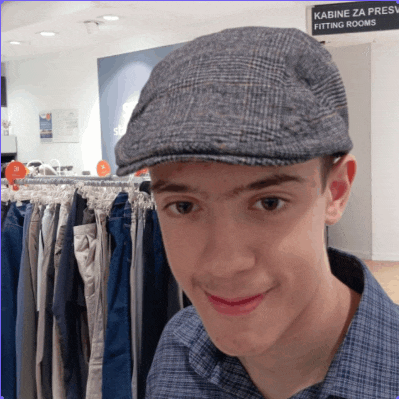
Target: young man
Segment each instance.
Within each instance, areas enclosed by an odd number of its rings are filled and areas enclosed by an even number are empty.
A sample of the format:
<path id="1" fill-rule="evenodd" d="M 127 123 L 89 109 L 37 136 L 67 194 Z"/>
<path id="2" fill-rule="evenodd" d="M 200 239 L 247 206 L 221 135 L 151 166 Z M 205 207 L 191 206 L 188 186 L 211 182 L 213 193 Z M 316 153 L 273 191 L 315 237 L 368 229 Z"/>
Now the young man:
<path id="1" fill-rule="evenodd" d="M 179 312 L 167 325 L 159 344 L 147 381 L 146 398 L 256 398 L 279 399 L 296 398 L 395 399 L 399 394 L 399 307 L 391 301 L 363 263 L 352 255 L 325 246 L 325 226 L 338 222 L 347 204 L 356 171 L 356 160 L 349 152 L 353 146 L 348 134 L 348 119 L 345 92 L 339 73 L 328 52 L 317 41 L 295 29 L 250 27 L 227 30 L 199 38 L 170 54 L 155 67 L 130 120 L 127 133 L 116 146 L 118 175 L 125 175 L 146 166 L 150 167 L 152 185 L 168 260 L 175 277 L 194 305 Z"/>

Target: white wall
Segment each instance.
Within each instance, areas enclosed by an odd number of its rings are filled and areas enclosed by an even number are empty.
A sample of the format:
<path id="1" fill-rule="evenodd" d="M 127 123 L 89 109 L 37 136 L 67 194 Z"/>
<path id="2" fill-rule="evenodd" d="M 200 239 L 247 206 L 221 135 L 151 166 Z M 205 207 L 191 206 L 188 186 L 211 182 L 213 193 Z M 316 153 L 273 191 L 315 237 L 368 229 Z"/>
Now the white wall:
<path id="1" fill-rule="evenodd" d="M 46 163 L 55 158 L 64 166 L 73 165 L 73 170 L 79 174 L 84 170 L 90 171 L 92 175 L 96 175 L 96 165 L 102 159 L 101 148 L 101 135 L 97 59 L 110 55 L 125 53 L 133 50 L 128 40 L 115 46 L 109 45 L 48 54 L 29 59 L 11 61 L 7 62 L 8 115 L 14 127 L 12 132 L 17 136 L 18 146 L 18 160 L 23 163 L 35 159 L 39 159 Z M 41 143 L 39 132 L 39 113 L 45 111 L 54 109 L 78 109 L 79 115 L 79 143 Z"/>
<path id="2" fill-rule="evenodd" d="M 349 133 L 354 145 L 352 153 L 356 158 L 358 167 L 349 202 L 341 220 L 336 224 L 329 227 L 329 245 L 350 252 L 363 259 L 372 259 L 372 210 L 371 169 L 371 50 L 371 44 L 359 44 L 343 47 L 327 47 L 339 69 L 346 89 L 349 113 Z"/>
<path id="3" fill-rule="evenodd" d="M 96 55 L 91 52 L 81 50 L 70 53 L 64 53 L 52 54 L 28 60 L 9 62 L 7 71 L 8 91 L 8 115 L 14 126 L 14 133 L 17 137 L 18 143 L 18 161 L 25 162 L 34 159 L 40 159 L 46 163 L 55 158 L 59 160 L 62 165 L 73 165 L 76 172 L 80 174 L 82 170 L 89 170 L 95 175 L 96 164 L 101 160 L 101 134 L 100 125 Z M 39 133 L 39 113 L 46 110 L 75 108 L 79 110 L 79 121 L 80 143 L 41 143 Z"/>
<path id="4" fill-rule="evenodd" d="M 399 257 L 399 81 L 396 74 L 399 69 L 399 41 L 377 42 L 367 44 L 328 48 L 340 70 L 347 89 L 350 124 L 350 133 L 355 146 L 353 152 L 358 162 L 358 171 L 347 210 L 339 223 L 329 229 L 330 245 L 350 252 L 364 259 L 398 261 Z"/>
<path id="5" fill-rule="evenodd" d="M 8 115 L 14 127 L 13 132 L 17 137 L 18 145 L 18 160 L 23 163 L 35 159 L 39 159 L 46 163 L 54 158 L 58 159 L 63 166 L 74 165 L 73 170 L 79 174 L 84 170 L 90 171 L 92 175 L 96 175 L 96 165 L 102 159 L 101 148 L 101 133 L 99 103 L 99 93 L 97 67 L 97 59 L 114 53 L 118 54 L 132 51 L 128 43 L 118 43 L 118 48 L 110 46 L 87 48 L 44 55 L 35 58 L 11 61 L 7 62 Z M 79 115 L 79 130 L 80 134 L 79 143 L 41 143 L 39 132 L 39 112 L 54 109 L 78 109 Z"/>
<path id="6" fill-rule="evenodd" d="M 399 260 L 399 79 L 398 75 L 399 67 L 399 40 L 386 43 L 380 42 L 371 44 L 372 57 L 371 102 L 372 116 L 371 120 L 372 128 L 371 144 L 372 198 L 372 237 L 373 259 L 378 260 L 390 260 L 395 261 Z"/>

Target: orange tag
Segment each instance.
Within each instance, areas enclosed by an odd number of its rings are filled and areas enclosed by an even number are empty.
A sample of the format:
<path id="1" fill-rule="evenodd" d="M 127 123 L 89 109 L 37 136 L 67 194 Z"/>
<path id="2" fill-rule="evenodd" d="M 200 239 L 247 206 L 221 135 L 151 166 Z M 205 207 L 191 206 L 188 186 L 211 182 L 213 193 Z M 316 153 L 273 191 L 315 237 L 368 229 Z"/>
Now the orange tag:
<path id="1" fill-rule="evenodd" d="M 26 169 L 24 165 L 20 162 L 15 161 L 11 161 L 6 168 L 5 175 L 10 184 L 10 185 L 14 185 L 14 180 L 17 179 L 23 179 L 26 175 Z"/>
<path id="2" fill-rule="evenodd" d="M 110 175 L 111 171 L 111 168 L 108 162 L 104 160 L 101 160 L 97 165 L 97 170 L 98 176 L 103 177 Z"/>
<path id="3" fill-rule="evenodd" d="M 139 177 L 140 176 L 147 173 L 148 172 L 148 168 L 145 168 L 140 170 L 135 173 L 135 176 Z"/>

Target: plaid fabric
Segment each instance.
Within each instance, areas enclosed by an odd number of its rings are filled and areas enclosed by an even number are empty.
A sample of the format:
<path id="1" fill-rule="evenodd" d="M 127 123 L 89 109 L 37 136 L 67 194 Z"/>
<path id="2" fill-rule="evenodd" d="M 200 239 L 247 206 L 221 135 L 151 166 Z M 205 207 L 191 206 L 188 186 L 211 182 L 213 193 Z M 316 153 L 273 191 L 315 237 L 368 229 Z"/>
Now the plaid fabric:
<path id="1" fill-rule="evenodd" d="M 186 161 L 192 158 L 196 159 L 254 166 L 285 165 L 302 162 L 321 156 L 349 152 L 352 148 L 352 143 L 348 135 L 348 114 L 345 91 L 339 72 L 328 51 L 313 38 L 296 29 L 257 27 L 245 27 L 226 30 L 198 38 L 169 54 L 155 66 L 129 121 L 126 133 L 117 144 L 115 150 L 118 175 L 124 175 L 161 162 Z"/>
<path id="2" fill-rule="evenodd" d="M 399 306 L 393 303 L 365 265 L 356 257 L 335 249 L 329 248 L 329 256 L 332 272 L 342 281 L 363 296 L 346 336 L 335 356 L 323 382 L 308 388 L 294 395 L 291 399 L 396 399 L 399 394 Z M 147 381 L 146 399 L 173 398 L 198 398 L 227 399 L 231 398 L 259 399 L 263 398 L 248 376 L 238 359 L 224 354 L 215 347 L 206 332 L 195 308 L 191 306 L 179 312 L 166 326 L 160 341 Z"/>

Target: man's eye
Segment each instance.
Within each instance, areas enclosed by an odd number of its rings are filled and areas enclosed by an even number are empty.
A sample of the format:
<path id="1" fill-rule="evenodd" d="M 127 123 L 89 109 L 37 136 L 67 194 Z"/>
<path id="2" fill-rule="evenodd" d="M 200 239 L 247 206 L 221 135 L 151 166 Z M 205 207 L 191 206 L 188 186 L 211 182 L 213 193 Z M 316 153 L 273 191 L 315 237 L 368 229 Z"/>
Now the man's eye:
<path id="1" fill-rule="evenodd" d="M 279 210 L 285 205 L 285 201 L 279 198 L 265 198 L 258 200 L 255 205 L 258 209 L 270 211 L 274 211 Z"/>
<path id="2" fill-rule="evenodd" d="M 173 212 L 181 215 L 190 213 L 193 209 L 194 208 L 194 204 L 190 202 L 176 202 L 174 203 L 173 203 L 168 206 L 172 211 Z"/>

